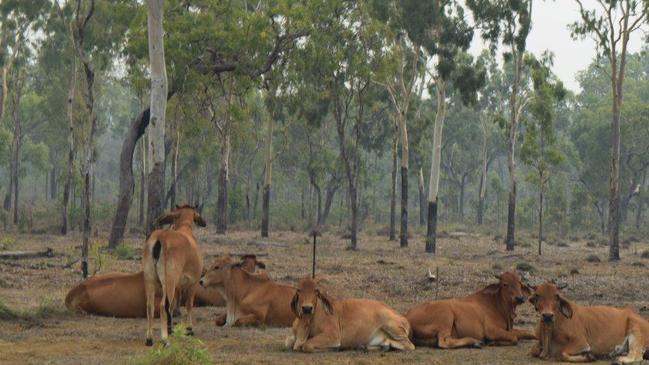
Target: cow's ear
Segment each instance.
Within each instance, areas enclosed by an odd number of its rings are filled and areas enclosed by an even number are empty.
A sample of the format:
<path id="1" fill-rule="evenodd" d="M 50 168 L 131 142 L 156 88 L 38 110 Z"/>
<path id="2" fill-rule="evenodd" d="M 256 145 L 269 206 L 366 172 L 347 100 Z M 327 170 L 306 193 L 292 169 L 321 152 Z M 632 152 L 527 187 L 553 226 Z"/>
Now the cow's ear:
<path id="1" fill-rule="evenodd" d="M 199 213 L 195 212 L 194 213 L 194 221 L 198 226 L 202 227 L 206 227 L 206 223 L 205 221 Z"/>
<path id="2" fill-rule="evenodd" d="M 491 284 L 489 285 L 483 289 L 483 292 L 486 294 L 492 295 L 497 294 L 500 288 L 500 285 L 498 284 Z"/>
<path id="3" fill-rule="evenodd" d="M 180 216 L 180 212 L 169 212 L 171 213 L 166 213 L 159 217 L 155 222 L 157 226 L 160 226 L 168 224 L 173 224 L 176 219 Z"/>
<path id="4" fill-rule="evenodd" d="M 557 299 L 559 302 L 559 309 L 562 315 L 569 319 L 573 316 L 573 311 L 570 303 L 565 299 L 559 295 L 557 295 Z"/>
<path id="5" fill-rule="evenodd" d="M 299 293 L 299 289 L 297 289 L 291 301 L 291 305 L 290 303 L 291 309 L 292 311 L 297 318 L 300 318 L 299 308 L 298 307 Z"/>
<path id="6" fill-rule="evenodd" d="M 317 295 L 321 300 L 323 304 L 324 309 L 326 313 L 326 314 L 331 315 L 333 312 L 333 300 L 328 294 L 324 293 L 319 290 L 317 290 Z"/>

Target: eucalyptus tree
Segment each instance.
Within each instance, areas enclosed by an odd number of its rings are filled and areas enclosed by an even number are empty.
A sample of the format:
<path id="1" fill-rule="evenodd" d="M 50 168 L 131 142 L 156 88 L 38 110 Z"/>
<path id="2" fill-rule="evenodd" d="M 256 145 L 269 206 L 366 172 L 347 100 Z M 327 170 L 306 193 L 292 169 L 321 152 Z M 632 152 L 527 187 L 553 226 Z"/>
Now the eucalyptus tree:
<path id="1" fill-rule="evenodd" d="M 484 80 L 483 74 L 475 70 L 469 59 L 469 64 L 457 62 L 458 55 L 469 48 L 473 35 L 472 29 L 465 21 L 464 9 L 460 2 L 452 0 L 440 1 L 433 1 L 405 0 L 400 2 L 399 10 L 402 14 L 403 19 L 409 19 L 404 25 L 409 38 L 416 44 L 421 45 L 427 57 L 433 61 L 434 65 L 428 72 L 434 85 L 436 108 L 430 177 L 429 183 L 426 245 L 425 250 L 429 253 L 435 253 L 436 246 L 437 212 L 442 145 L 442 136 L 447 104 L 447 83 L 452 82 L 458 93 L 466 100 L 473 98 L 476 90 L 481 86 Z"/>
<path id="2" fill-rule="evenodd" d="M 532 64 L 533 92 L 529 106 L 530 116 L 525 122 L 525 134 L 521 149 L 521 160 L 531 168 L 533 172 L 528 176 L 528 180 L 538 189 L 538 255 L 542 254 L 544 207 L 544 196 L 546 188 L 550 181 L 555 166 L 562 162 L 564 158 L 558 146 L 554 123 L 556 118 L 556 103 L 564 98 L 565 92 L 562 83 L 555 78 L 550 69 L 552 65 L 552 55 L 545 52 L 539 60 L 532 57 L 527 61 Z"/>
<path id="3" fill-rule="evenodd" d="M 575 0 L 579 6 L 581 20 L 572 24 L 571 29 L 574 38 L 592 37 L 596 43 L 598 56 L 608 59 L 608 73 L 611 91 L 611 122 L 610 145 L 608 229 L 609 241 L 609 260 L 615 261 L 620 259 L 619 250 L 619 236 L 621 215 L 620 208 L 620 181 L 621 117 L 623 98 L 623 88 L 627 63 L 628 45 L 633 35 L 639 33 L 641 27 L 647 20 L 647 2 L 638 0 L 625 0 L 615 1 L 597 0 L 597 7 L 593 9 L 585 7 L 582 0 Z"/>
<path id="4" fill-rule="evenodd" d="M 507 162 L 509 174 L 509 191 L 506 247 L 508 251 L 514 250 L 515 240 L 516 206 L 516 163 L 515 154 L 520 118 L 529 99 L 523 95 L 527 91 L 522 88 L 524 69 L 524 59 L 526 48 L 526 40 L 531 30 L 532 20 L 532 8 L 533 0 L 467 0 L 467 5 L 472 11 L 478 27 L 482 32 L 482 37 L 491 43 L 492 52 L 501 43 L 505 49 L 504 54 L 505 61 L 512 66 L 512 78 L 510 82 L 509 108 L 510 112 L 508 129 Z"/>

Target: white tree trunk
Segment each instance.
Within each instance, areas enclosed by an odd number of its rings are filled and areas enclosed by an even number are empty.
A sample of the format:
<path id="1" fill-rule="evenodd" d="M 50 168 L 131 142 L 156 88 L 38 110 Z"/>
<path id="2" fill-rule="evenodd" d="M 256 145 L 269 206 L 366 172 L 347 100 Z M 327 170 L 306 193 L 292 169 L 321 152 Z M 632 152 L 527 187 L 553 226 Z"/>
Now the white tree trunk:
<path id="1" fill-rule="evenodd" d="M 437 99 L 437 110 L 434 127 L 434 131 L 432 157 L 428 201 L 427 233 L 426 242 L 426 252 L 435 253 L 436 245 L 437 206 L 437 202 L 439 189 L 440 172 L 442 141 L 442 134 L 446 109 L 445 81 L 440 78 L 435 80 Z"/>

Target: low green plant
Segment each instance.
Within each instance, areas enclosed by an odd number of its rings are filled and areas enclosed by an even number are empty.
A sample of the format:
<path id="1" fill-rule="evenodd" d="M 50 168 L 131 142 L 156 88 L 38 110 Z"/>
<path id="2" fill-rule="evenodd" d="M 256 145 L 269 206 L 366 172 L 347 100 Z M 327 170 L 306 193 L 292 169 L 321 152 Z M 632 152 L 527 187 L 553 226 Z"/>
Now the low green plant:
<path id="1" fill-rule="evenodd" d="M 212 364 L 214 363 L 205 346 L 202 341 L 194 337 L 186 335 L 187 328 L 183 325 L 177 325 L 174 329 L 167 346 L 161 343 L 156 344 L 146 355 L 130 360 L 128 365 L 156 365 L 160 364 L 169 365 L 195 365 Z"/>
<path id="2" fill-rule="evenodd" d="M 132 259 L 135 255 L 135 249 L 130 245 L 125 242 L 121 242 L 116 248 L 114 252 L 118 259 L 123 260 L 128 260 Z"/>
<path id="3" fill-rule="evenodd" d="M 535 267 L 530 264 L 526 262 L 520 262 L 516 265 L 516 269 L 520 271 L 531 272 L 535 271 Z"/>
<path id="4" fill-rule="evenodd" d="M 16 244 L 17 240 L 13 237 L 6 236 L 8 237 L 4 237 L 0 238 L 0 250 L 7 250 L 13 248 Z"/>

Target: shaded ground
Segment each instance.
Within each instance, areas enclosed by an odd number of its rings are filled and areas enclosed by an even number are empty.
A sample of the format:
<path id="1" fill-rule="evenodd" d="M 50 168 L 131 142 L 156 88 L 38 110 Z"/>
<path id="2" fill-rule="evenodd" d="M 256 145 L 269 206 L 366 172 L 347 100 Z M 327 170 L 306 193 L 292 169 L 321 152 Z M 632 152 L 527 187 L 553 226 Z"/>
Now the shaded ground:
<path id="1" fill-rule="evenodd" d="M 514 254 L 506 253 L 502 244 L 497 244 L 492 237 L 468 235 L 457 238 L 443 238 L 438 243 L 438 257 L 429 257 L 423 254 L 422 238 L 411 239 L 408 249 L 398 249 L 398 243 L 374 235 L 361 237 L 360 251 L 345 251 L 346 242 L 333 234 L 326 234 L 318 241 L 318 271 L 332 294 L 341 297 L 364 297 L 382 300 L 403 313 L 418 302 L 465 295 L 494 281 L 493 275 L 524 262 L 533 266 L 531 281 L 537 283 L 556 277 L 568 283 L 565 296 L 580 303 L 630 305 L 643 310 L 649 303 L 649 270 L 645 266 L 649 261 L 641 258 L 640 253 L 649 247 L 646 242 L 634 242 L 622 251 L 623 260 L 616 264 L 587 262 L 585 258 L 591 253 L 606 259 L 607 248 L 580 240 L 547 247 L 545 257 L 537 257 L 535 247 L 518 247 Z M 0 303 L 32 313 L 32 318 L 20 320 L 0 320 L 0 364 L 120 364 L 148 351 L 144 344 L 145 320 L 113 319 L 70 313 L 65 310 L 63 300 L 68 289 L 79 281 L 78 264 L 63 268 L 77 257 L 80 238 L 42 235 L 18 235 L 13 249 L 41 249 L 51 246 L 59 255 L 53 258 L 14 261 L 0 260 Z M 421 348 L 411 353 L 367 353 L 356 351 L 306 355 L 285 351 L 282 344 L 290 329 L 256 329 L 216 328 L 212 318 L 224 308 L 198 308 L 194 329 L 197 335 L 207 346 L 216 363 L 247 364 L 303 364 L 315 362 L 333 364 L 393 364 L 398 362 L 436 364 L 549 364 L 528 356 L 532 342 L 525 342 L 516 347 L 491 347 L 479 350 L 441 350 Z M 286 246 L 248 244 L 257 238 L 257 232 L 234 232 L 224 236 L 215 236 L 209 228 L 197 231 L 207 264 L 220 253 L 264 253 L 269 275 L 281 281 L 293 283 L 311 271 L 311 246 L 303 233 L 279 232 L 271 237 Z M 120 260 L 105 254 L 101 271 L 136 271 L 140 265 L 137 252 L 135 259 Z M 536 319 L 530 304 L 519 309 L 518 326 L 531 328 Z M 429 267 L 433 273 L 439 268 L 439 286 L 425 278 Z M 141 241 L 134 237 L 128 242 L 139 249 Z"/>

